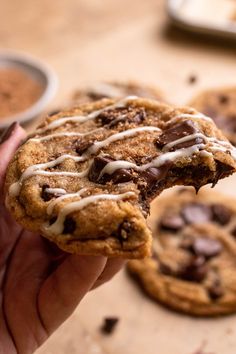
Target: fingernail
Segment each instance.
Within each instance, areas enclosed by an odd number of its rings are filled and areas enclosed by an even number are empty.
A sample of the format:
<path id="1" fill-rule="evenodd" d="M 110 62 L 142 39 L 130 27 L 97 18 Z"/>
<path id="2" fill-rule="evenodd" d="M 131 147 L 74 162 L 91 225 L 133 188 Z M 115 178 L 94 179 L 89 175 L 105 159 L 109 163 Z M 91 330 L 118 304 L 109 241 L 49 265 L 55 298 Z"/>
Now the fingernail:
<path id="1" fill-rule="evenodd" d="M 18 125 L 18 123 L 17 122 L 13 122 L 2 134 L 0 137 L 0 144 L 4 143 L 5 141 L 9 139 L 15 130 Z"/>

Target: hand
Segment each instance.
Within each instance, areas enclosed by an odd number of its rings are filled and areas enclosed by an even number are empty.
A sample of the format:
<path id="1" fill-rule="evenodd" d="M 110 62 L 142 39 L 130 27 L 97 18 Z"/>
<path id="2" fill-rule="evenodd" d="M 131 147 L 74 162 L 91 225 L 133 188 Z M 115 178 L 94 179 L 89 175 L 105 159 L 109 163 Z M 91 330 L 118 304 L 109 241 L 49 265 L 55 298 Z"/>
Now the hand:
<path id="1" fill-rule="evenodd" d="M 109 280 L 123 265 L 123 261 L 119 259 L 108 259 L 104 257 L 70 255 L 60 250 L 54 245 L 39 235 L 26 231 L 15 222 L 7 211 L 4 204 L 3 187 L 6 168 L 18 145 L 25 136 L 25 132 L 16 122 L 8 130 L 0 141 L 0 272 L 0 353 L 15 354 L 29 354 L 34 352 L 72 313 L 81 300 L 89 290 L 96 287 Z"/>

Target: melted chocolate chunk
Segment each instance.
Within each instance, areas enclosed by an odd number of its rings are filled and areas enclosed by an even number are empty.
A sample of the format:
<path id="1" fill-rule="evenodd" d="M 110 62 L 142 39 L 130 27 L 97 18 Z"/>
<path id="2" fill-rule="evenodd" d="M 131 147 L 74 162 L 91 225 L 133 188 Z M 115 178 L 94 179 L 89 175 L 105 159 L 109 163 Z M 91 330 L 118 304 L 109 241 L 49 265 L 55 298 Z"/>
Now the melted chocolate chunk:
<path id="1" fill-rule="evenodd" d="M 162 217 L 159 227 L 164 230 L 168 230 L 176 232 L 183 228 L 185 224 L 185 222 L 181 216 L 182 215 L 167 213 Z"/>
<path id="2" fill-rule="evenodd" d="M 200 256 L 202 256 L 208 259 L 216 256 L 220 254 L 222 250 L 222 244 L 217 240 L 204 237 L 200 237 L 195 239 L 194 239 L 191 246 L 191 250 L 193 251 L 195 255 Z"/>
<path id="3" fill-rule="evenodd" d="M 106 318 L 105 317 L 104 322 L 101 328 L 102 333 L 106 334 L 107 335 L 112 334 L 114 331 L 116 326 L 117 326 L 119 319 L 120 318 L 114 317 L 108 317 L 110 318 Z"/>
<path id="4" fill-rule="evenodd" d="M 191 259 L 191 261 L 187 265 L 180 270 L 178 276 L 182 279 L 189 281 L 196 282 L 202 282 L 205 278 L 207 274 L 208 270 L 208 266 L 207 266 L 205 258 L 202 256 L 196 256 Z"/>
<path id="5" fill-rule="evenodd" d="M 143 194 L 147 196 L 153 192 L 158 188 L 158 184 L 163 180 L 165 179 L 169 171 L 173 164 L 172 162 L 165 162 L 167 163 L 163 165 L 157 168 L 158 167 L 151 167 L 146 170 L 141 172 L 139 176 L 142 180 L 144 180 L 146 185 L 144 189 L 141 186 L 142 192 Z"/>
<path id="6" fill-rule="evenodd" d="M 199 132 L 199 130 L 194 122 L 190 120 L 186 120 L 179 123 L 177 123 L 171 126 L 165 130 L 164 131 L 158 138 L 156 142 L 157 148 L 161 149 L 167 144 L 184 137 Z M 186 141 L 182 143 L 180 143 L 174 146 L 170 149 L 170 151 L 174 151 L 178 149 L 185 148 L 198 144 L 204 143 L 203 139 L 201 138 L 196 138 L 189 141 Z"/>
<path id="7" fill-rule="evenodd" d="M 133 178 L 132 170 L 128 169 L 120 169 L 116 170 L 113 174 L 104 174 L 104 175 L 100 177 L 100 174 L 104 167 L 110 162 L 115 161 L 115 159 L 110 156 L 106 155 L 104 156 L 99 156 L 94 158 L 94 161 L 90 169 L 88 176 L 90 181 L 103 184 L 107 182 L 111 181 L 115 184 L 128 182 L 132 180 Z"/>
<path id="8" fill-rule="evenodd" d="M 218 279 L 206 290 L 208 290 L 208 294 L 211 299 L 215 301 L 216 300 L 217 300 L 223 296 L 224 294 L 224 292 L 221 284 L 219 279 Z"/>
<path id="9" fill-rule="evenodd" d="M 88 141 L 84 140 L 81 139 L 76 142 L 76 146 L 75 149 L 77 154 L 82 155 L 88 148 L 92 146 L 93 142 L 92 141 Z"/>
<path id="10" fill-rule="evenodd" d="M 223 178 L 224 177 L 229 175 L 233 170 L 233 168 L 232 167 L 225 164 L 219 161 L 215 160 L 216 166 L 216 175 L 214 180 L 212 184 L 212 189 L 217 184 L 218 180 Z"/>
<path id="11" fill-rule="evenodd" d="M 63 234 L 71 234 L 75 231 L 76 227 L 76 223 L 75 220 L 69 217 L 67 217 L 64 222 L 64 225 Z"/>
<path id="12" fill-rule="evenodd" d="M 218 222 L 219 224 L 224 225 L 228 224 L 232 216 L 232 213 L 230 209 L 225 206 L 221 204 L 213 204 L 212 207 L 213 217 L 214 221 Z"/>
<path id="13" fill-rule="evenodd" d="M 105 177 L 104 175 L 101 179 L 100 176 L 100 174 L 103 169 L 109 162 L 114 161 L 114 160 L 111 156 L 105 155 L 103 156 L 99 156 L 95 157 L 92 165 L 89 171 L 88 177 L 90 181 L 97 183 L 105 183 L 106 181 Z"/>
<path id="14" fill-rule="evenodd" d="M 236 227 L 235 227 L 231 230 L 231 234 L 235 237 L 236 237 Z"/>
<path id="15" fill-rule="evenodd" d="M 44 184 L 42 187 L 41 198 L 42 196 L 42 198 L 45 202 L 50 201 L 53 197 L 53 195 L 49 193 L 46 192 L 46 188 L 47 189 L 51 187 L 47 184 Z"/>
<path id="16" fill-rule="evenodd" d="M 206 205 L 199 203 L 190 203 L 186 205 L 183 208 L 181 213 L 185 221 L 189 224 L 194 224 L 207 222 L 211 220 L 212 218 L 212 213 L 211 208 Z"/>

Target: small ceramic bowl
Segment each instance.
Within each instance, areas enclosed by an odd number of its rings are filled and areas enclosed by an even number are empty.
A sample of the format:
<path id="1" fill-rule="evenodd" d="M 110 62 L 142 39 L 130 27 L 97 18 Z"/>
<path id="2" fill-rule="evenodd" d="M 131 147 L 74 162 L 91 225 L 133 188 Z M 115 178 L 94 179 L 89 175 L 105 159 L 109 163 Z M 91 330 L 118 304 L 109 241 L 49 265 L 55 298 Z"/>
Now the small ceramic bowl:
<path id="1" fill-rule="evenodd" d="M 16 120 L 22 124 L 27 122 L 35 118 L 41 114 L 55 94 L 57 90 L 58 84 L 58 80 L 56 75 L 52 69 L 47 65 L 39 60 L 28 55 L 29 54 L 20 53 L 12 51 L 0 51 L 0 68 L 15 68 L 24 71 L 40 84 L 42 87 L 42 91 L 41 95 L 38 100 L 34 103 L 27 109 L 16 114 L 2 118 L 0 120 L 0 130 L 3 129 Z"/>

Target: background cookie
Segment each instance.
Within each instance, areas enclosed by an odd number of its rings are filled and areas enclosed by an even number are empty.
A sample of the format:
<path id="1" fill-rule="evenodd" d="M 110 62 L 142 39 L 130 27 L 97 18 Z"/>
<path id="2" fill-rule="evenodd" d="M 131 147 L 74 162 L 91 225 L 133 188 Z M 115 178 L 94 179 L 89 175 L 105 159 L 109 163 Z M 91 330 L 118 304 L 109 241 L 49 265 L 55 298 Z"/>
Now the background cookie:
<path id="1" fill-rule="evenodd" d="M 208 190 L 202 191 L 197 195 L 190 188 L 176 192 L 167 197 L 162 197 L 155 203 L 150 223 L 154 234 L 153 257 L 140 261 L 129 261 L 128 270 L 138 281 L 146 292 L 154 299 L 174 309 L 188 314 L 208 316 L 228 314 L 236 311 L 236 200 Z"/>
<path id="2" fill-rule="evenodd" d="M 6 179 L 7 203 L 9 209 L 19 223 L 30 230 L 41 233 L 66 251 L 74 253 L 140 258 L 146 256 L 150 251 L 151 235 L 145 220 L 149 211 L 149 202 L 164 190 L 176 184 L 194 185 L 196 189 L 207 183 L 217 184 L 218 179 L 228 176 L 235 171 L 234 149 L 224 138 L 211 119 L 198 114 L 195 110 L 187 108 L 176 108 L 151 100 L 126 97 L 120 100 L 102 100 L 48 117 L 36 131 L 18 150 L 9 167 Z"/>
<path id="3" fill-rule="evenodd" d="M 87 103 L 95 101 L 104 98 L 120 98 L 132 95 L 140 97 L 155 99 L 160 101 L 165 102 L 163 94 L 160 90 L 153 86 L 146 85 L 136 82 L 132 81 L 122 82 L 110 81 L 112 82 L 98 82 L 85 88 L 78 89 L 73 95 L 71 105 L 77 105 L 83 103 Z"/>
<path id="4" fill-rule="evenodd" d="M 236 145 L 236 87 L 229 88 L 221 88 L 208 90 L 204 91 L 191 100 L 189 105 L 195 108 L 199 111 L 213 118 L 218 127 L 222 130 L 224 134 L 229 140 L 232 144 Z"/>

